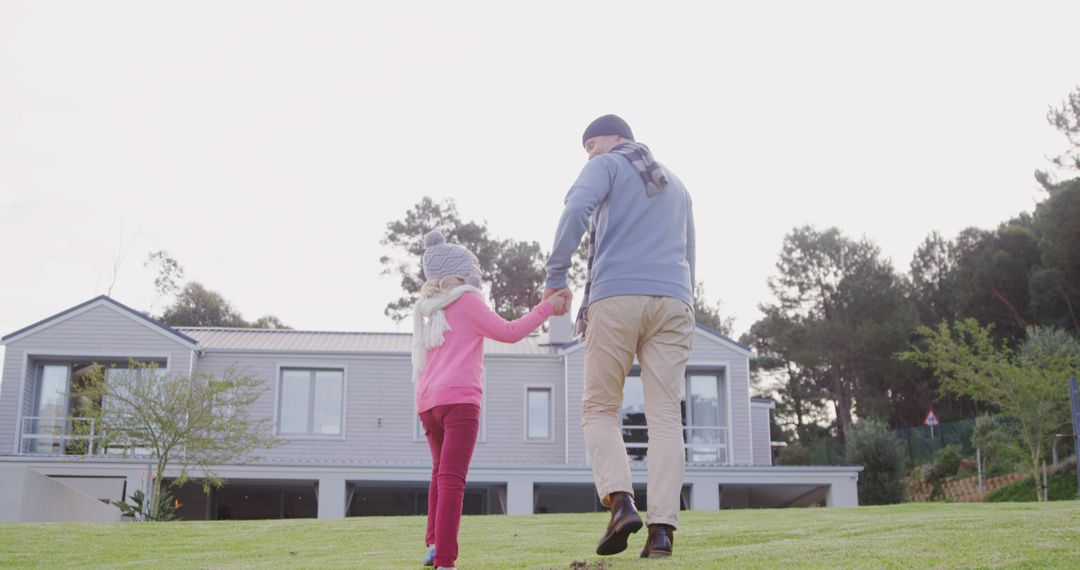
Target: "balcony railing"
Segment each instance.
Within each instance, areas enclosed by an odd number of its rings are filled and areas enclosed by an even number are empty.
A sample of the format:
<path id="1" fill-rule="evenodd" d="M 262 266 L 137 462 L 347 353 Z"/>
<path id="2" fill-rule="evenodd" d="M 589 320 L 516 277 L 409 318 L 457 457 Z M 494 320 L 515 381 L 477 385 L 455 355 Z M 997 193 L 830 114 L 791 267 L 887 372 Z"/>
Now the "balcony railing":
<path id="1" fill-rule="evenodd" d="M 95 420 L 91 418 L 69 417 L 30 416 L 22 418 L 20 453 L 38 455 L 95 455 L 95 441 L 101 436 L 95 432 Z"/>
<path id="2" fill-rule="evenodd" d="M 29 455 L 137 457 L 147 457 L 151 455 L 150 449 L 128 445 L 115 441 L 108 441 L 93 418 L 67 417 L 27 416 L 22 419 L 20 454 Z"/>
<path id="3" fill-rule="evenodd" d="M 683 426 L 685 456 L 687 463 L 728 463 L 727 442 L 727 427 L 699 426 Z M 624 436 L 625 446 L 630 457 L 635 460 L 645 460 L 648 445 L 647 440 L 647 426 L 625 426 L 621 426 Z"/>

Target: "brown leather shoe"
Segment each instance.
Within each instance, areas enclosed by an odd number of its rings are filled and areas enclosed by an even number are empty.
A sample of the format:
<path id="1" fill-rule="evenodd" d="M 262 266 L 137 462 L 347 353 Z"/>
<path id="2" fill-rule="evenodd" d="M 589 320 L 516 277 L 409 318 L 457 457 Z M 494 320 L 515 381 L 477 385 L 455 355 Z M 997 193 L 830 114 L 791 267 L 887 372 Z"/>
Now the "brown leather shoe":
<path id="1" fill-rule="evenodd" d="M 625 492 L 617 492 L 609 495 L 609 501 L 611 512 L 611 518 L 606 530 L 597 547 L 596 553 L 603 556 L 617 554 L 627 549 L 627 540 L 630 534 L 634 533 L 641 529 L 643 523 L 634 505 L 632 496 Z"/>
<path id="2" fill-rule="evenodd" d="M 648 527 L 648 537 L 644 548 L 641 553 L 641 558 L 659 558 L 668 557 L 672 555 L 673 544 L 674 540 L 674 527 L 666 524 L 650 524 Z"/>

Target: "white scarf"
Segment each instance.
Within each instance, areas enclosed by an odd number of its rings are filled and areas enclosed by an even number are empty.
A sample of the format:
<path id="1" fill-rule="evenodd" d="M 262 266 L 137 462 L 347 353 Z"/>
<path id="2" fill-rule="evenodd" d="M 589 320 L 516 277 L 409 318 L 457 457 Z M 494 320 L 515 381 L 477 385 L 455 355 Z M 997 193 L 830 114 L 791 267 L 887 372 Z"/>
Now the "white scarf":
<path id="1" fill-rule="evenodd" d="M 451 330 L 445 317 L 444 308 L 450 305 L 465 293 L 472 292 L 482 295 L 480 290 L 470 285 L 460 285 L 440 295 L 431 298 L 418 301 L 414 307 L 413 315 L 414 323 L 412 350 L 412 360 L 413 368 L 412 379 L 415 384 L 425 365 L 428 350 L 441 346 L 444 342 L 445 333 Z"/>

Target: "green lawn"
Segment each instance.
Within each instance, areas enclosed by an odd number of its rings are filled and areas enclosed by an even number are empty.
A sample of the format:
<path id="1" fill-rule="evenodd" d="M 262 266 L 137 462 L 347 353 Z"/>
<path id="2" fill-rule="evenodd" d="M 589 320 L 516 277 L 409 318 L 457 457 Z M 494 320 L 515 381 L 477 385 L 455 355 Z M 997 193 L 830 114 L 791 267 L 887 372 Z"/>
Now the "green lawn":
<path id="1" fill-rule="evenodd" d="M 637 559 L 645 532 L 633 535 L 629 551 L 604 559 L 592 553 L 606 520 L 605 513 L 520 516 L 474 516 L 463 519 L 459 568 L 566 568 L 575 567 L 595 569 L 650 568 L 1080 568 L 1080 500 L 1051 503 L 918 504 L 850 509 L 820 509 L 750 510 L 682 513 L 682 527 L 676 534 L 676 555 L 667 561 Z M 57 568 L 421 568 L 423 517 L 364 517 L 333 521 L 299 520 L 92 524 L 0 524 L 0 566 Z"/>

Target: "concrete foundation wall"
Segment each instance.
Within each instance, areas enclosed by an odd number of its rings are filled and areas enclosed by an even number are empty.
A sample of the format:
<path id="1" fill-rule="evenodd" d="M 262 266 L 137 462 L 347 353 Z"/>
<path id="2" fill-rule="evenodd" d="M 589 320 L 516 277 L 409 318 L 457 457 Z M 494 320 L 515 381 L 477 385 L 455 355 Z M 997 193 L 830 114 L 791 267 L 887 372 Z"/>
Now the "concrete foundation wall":
<path id="1" fill-rule="evenodd" d="M 3 483 L 0 487 L 0 521 L 13 522 L 120 522 L 120 512 L 116 507 L 108 505 L 95 498 L 47 477 L 25 467 L 0 465 L 0 479 Z"/>

